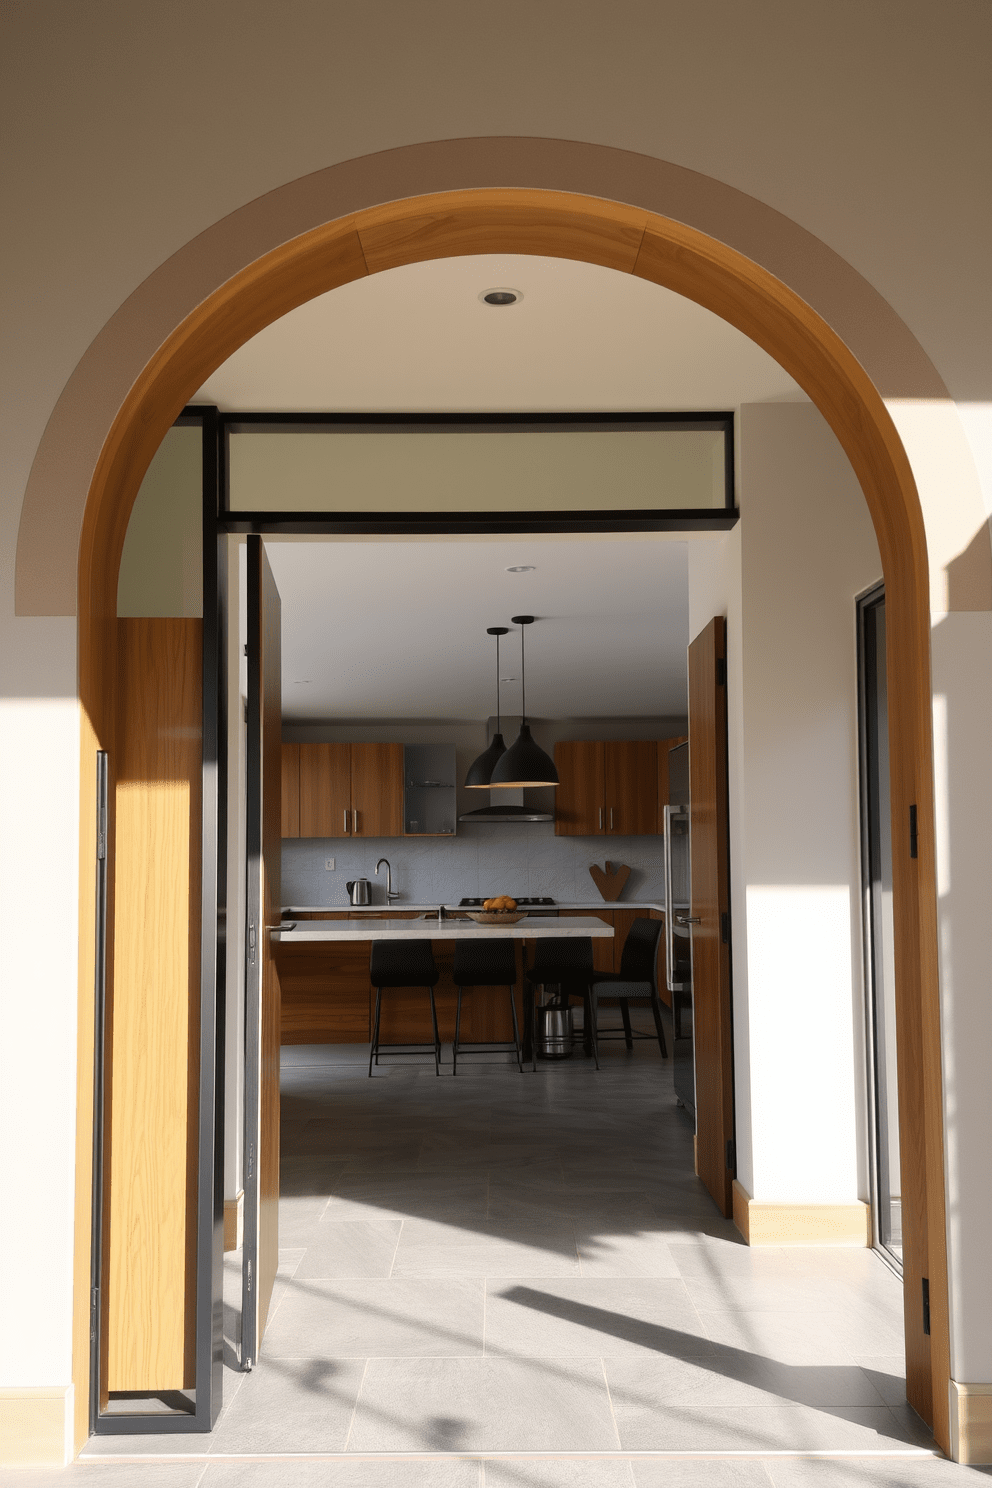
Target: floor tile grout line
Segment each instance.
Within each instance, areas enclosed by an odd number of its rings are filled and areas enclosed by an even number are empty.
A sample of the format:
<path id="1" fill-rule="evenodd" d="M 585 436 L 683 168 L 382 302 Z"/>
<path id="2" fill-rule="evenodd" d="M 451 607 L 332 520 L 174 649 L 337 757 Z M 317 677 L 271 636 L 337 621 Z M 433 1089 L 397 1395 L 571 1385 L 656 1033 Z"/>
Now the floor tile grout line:
<path id="1" fill-rule="evenodd" d="M 623 1450 L 617 1421 L 607 1374 L 605 1357 L 600 1357 L 600 1365 L 606 1390 L 609 1407 L 617 1442 L 617 1446 L 619 1450 Z"/>
<path id="2" fill-rule="evenodd" d="M 348 1432 L 346 1436 L 343 1451 L 347 1452 L 357 1415 L 357 1412 L 370 1362 L 370 1358 L 366 1357 L 361 1379 L 357 1390 L 349 1424 Z"/>

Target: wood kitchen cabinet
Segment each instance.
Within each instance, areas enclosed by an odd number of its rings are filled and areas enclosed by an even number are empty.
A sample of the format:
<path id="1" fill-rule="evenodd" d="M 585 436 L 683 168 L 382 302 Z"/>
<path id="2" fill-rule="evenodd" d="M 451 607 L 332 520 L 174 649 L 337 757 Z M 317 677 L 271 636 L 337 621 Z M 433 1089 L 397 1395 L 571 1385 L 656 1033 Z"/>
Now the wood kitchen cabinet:
<path id="1" fill-rule="evenodd" d="M 300 834 L 300 745 L 296 743 L 288 743 L 284 742 L 281 747 L 282 799 L 282 838 L 298 838 Z"/>
<path id="2" fill-rule="evenodd" d="M 654 741 L 562 741 L 555 746 L 555 763 L 560 777 L 556 795 L 555 835 L 591 836 L 652 835 L 658 832 L 658 744 Z"/>
<path id="3" fill-rule="evenodd" d="M 305 743 L 299 745 L 299 837 L 333 838 L 399 836 L 403 831 L 403 745 L 396 743 Z M 292 767 L 284 762 L 284 802 L 286 798 L 285 771 Z"/>

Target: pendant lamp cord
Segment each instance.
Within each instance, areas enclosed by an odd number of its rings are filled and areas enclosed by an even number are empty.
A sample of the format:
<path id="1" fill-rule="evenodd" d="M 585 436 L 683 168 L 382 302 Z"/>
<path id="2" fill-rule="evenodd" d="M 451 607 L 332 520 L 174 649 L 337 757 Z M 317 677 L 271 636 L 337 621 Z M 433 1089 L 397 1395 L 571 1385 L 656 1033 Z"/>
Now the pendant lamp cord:
<path id="1" fill-rule="evenodd" d="M 498 633 L 496 636 L 496 650 L 497 712 L 497 734 L 501 734 L 500 686 L 500 637 Z"/>
<path id="2" fill-rule="evenodd" d="M 526 724 L 526 702 L 525 679 L 525 652 L 524 641 L 525 627 L 521 625 L 521 672 L 522 694 L 522 718 L 521 722 L 522 726 Z"/>

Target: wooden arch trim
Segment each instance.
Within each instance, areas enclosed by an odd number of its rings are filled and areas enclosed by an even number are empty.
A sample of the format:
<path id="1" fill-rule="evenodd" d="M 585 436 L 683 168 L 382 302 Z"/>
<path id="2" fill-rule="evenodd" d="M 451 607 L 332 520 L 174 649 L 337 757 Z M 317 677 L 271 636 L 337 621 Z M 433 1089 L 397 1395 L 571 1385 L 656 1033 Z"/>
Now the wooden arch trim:
<path id="1" fill-rule="evenodd" d="M 580 260 L 631 273 L 690 298 L 734 325 L 780 363 L 815 403 L 843 447 L 863 490 L 878 537 L 887 595 L 893 842 L 907 838 L 910 805 L 918 809 L 919 856 L 893 855 L 901 1138 L 905 1213 L 907 1375 L 909 1399 L 947 1450 L 949 1357 L 932 767 L 928 560 L 923 518 L 910 464 L 882 398 L 860 363 L 826 322 L 788 286 L 743 254 L 693 228 L 652 212 L 594 197 L 536 189 L 479 188 L 411 198 L 361 211 L 310 230 L 251 263 L 206 298 L 165 340 L 128 393 L 105 442 L 90 487 L 81 536 L 79 570 L 80 697 L 83 706 L 81 926 L 93 924 L 89 866 L 94 851 L 92 744 L 112 741 L 115 698 L 113 633 L 119 563 L 131 507 L 152 457 L 180 410 L 211 373 L 251 336 L 302 303 L 359 277 L 412 262 L 479 253 L 533 254 Z M 92 950 L 84 936 L 79 959 L 82 1002 L 92 993 Z M 922 1335 L 919 1301 L 923 1276 L 930 1280 L 931 1335 Z M 76 1292 L 88 1314 L 88 1272 L 78 1242 Z M 76 1214 L 89 1214 L 88 1162 L 80 1166 Z M 77 1323 L 76 1390 L 85 1374 L 84 1324 Z M 79 1156 L 86 1159 L 86 1095 L 81 1096 Z M 80 1091 L 92 1089 L 81 1040 Z"/>

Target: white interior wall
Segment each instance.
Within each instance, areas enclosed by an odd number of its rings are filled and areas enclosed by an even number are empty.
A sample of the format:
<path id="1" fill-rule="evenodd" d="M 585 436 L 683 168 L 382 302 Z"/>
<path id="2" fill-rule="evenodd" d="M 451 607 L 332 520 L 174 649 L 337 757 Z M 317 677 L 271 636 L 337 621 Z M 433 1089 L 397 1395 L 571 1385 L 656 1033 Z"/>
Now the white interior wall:
<path id="1" fill-rule="evenodd" d="M 864 498 L 843 453 L 819 413 L 810 405 L 746 405 L 740 419 L 741 523 L 721 544 L 693 544 L 690 550 L 690 634 L 696 636 L 714 612 L 728 617 L 728 701 L 738 1177 L 752 1197 L 767 1201 L 828 1203 L 867 1199 L 858 789 L 855 596 L 881 576 L 877 546 Z"/>

